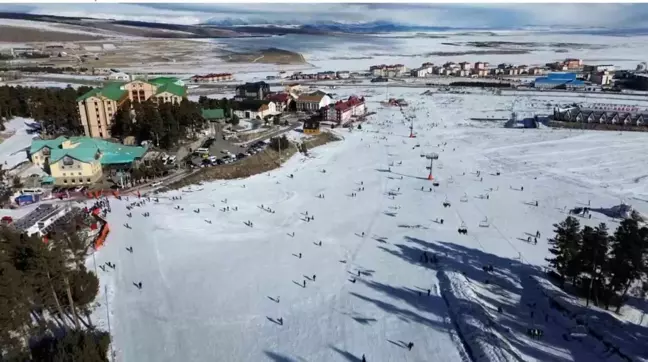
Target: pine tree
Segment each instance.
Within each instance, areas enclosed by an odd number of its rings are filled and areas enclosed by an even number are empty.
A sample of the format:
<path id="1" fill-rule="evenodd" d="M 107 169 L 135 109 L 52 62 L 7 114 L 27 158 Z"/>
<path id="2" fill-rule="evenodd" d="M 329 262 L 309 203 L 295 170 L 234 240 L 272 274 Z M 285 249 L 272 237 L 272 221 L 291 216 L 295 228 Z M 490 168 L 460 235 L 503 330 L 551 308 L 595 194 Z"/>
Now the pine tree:
<path id="1" fill-rule="evenodd" d="M 616 312 L 619 313 L 621 307 L 624 302 L 627 293 L 632 283 L 644 275 L 647 269 L 646 264 L 646 260 L 648 257 L 648 228 L 644 227 L 639 227 L 637 220 L 631 219 L 624 219 L 615 232 L 613 240 L 611 244 L 611 252 L 609 264 L 610 278 L 610 287 L 617 293 L 621 293 L 616 304 Z M 609 307 L 609 299 L 605 304 Z"/>
<path id="2" fill-rule="evenodd" d="M 546 259 L 549 263 L 556 271 L 560 276 L 563 284 L 566 278 L 572 278 L 573 283 L 578 275 L 580 270 L 578 258 L 581 242 L 580 225 L 577 219 L 570 216 L 559 224 L 554 224 L 556 236 L 548 242 L 552 247 L 548 250 L 555 257 Z"/>
<path id="3" fill-rule="evenodd" d="M 586 303 L 588 306 L 593 291 L 595 296 L 598 296 L 596 289 L 603 284 L 604 273 L 607 267 L 610 238 L 607 227 L 603 222 L 595 228 L 585 226 L 581 231 L 582 247 L 580 251 L 579 260 L 581 264 L 581 270 L 590 275 L 590 282 L 587 291 L 587 299 Z"/>

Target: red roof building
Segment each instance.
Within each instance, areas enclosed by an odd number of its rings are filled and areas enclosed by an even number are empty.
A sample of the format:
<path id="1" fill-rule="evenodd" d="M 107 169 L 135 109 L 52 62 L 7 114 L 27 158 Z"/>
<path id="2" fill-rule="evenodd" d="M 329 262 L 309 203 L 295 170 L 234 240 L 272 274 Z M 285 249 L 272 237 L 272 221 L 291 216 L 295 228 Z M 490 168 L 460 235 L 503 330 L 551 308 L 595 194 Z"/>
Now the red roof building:
<path id="1" fill-rule="evenodd" d="M 351 121 L 352 117 L 358 117 L 364 115 L 366 112 L 365 101 L 363 97 L 361 98 L 355 96 L 351 96 L 347 101 L 339 101 L 323 109 L 323 117 L 325 120 L 337 122 L 339 125 L 343 125 Z"/>

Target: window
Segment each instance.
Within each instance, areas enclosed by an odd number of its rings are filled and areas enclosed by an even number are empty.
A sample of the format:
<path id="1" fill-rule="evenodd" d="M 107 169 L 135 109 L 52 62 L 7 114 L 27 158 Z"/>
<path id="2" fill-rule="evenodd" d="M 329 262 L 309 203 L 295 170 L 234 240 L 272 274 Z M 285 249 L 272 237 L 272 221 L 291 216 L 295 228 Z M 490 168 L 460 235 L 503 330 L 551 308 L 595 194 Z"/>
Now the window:
<path id="1" fill-rule="evenodd" d="M 71 183 L 74 183 L 72 184 L 76 183 L 76 179 L 72 178 L 71 181 Z"/>
<path id="2" fill-rule="evenodd" d="M 74 164 L 74 160 L 70 157 L 69 156 L 65 156 L 63 159 L 63 165 L 72 165 Z"/>
<path id="3" fill-rule="evenodd" d="M 90 180 L 92 179 L 88 178 L 86 179 L 87 183 L 90 183 L 92 181 Z"/>
<path id="4" fill-rule="evenodd" d="M 78 175 L 81 176 L 83 174 L 80 172 L 78 172 Z"/>
<path id="5" fill-rule="evenodd" d="M 99 135 L 102 139 L 103 137 L 103 133 L 101 132 L 99 132 Z"/>
<path id="6" fill-rule="evenodd" d="M 63 179 L 63 183 L 66 183 L 67 185 L 67 179 Z"/>

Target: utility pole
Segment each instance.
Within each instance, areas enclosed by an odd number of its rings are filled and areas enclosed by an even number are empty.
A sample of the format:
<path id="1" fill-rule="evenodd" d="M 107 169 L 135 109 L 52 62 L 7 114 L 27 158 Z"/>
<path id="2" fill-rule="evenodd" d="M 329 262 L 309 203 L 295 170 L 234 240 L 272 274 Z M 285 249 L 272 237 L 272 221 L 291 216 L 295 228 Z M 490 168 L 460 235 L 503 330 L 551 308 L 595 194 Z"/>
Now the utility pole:
<path id="1" fill-rule="evenodd" d="M 111 341 L 110 346 L 112 359 L 114 362 L 115 358 L 115 352 L 114 354 L 112 335 L 110 321 L 110 314 L 109 301 L 108 296 L 107 285 L 104 286 L 104 291 L 106 302 L 107 323 L 108 324 L 109 334 L 111 337 Z"/>

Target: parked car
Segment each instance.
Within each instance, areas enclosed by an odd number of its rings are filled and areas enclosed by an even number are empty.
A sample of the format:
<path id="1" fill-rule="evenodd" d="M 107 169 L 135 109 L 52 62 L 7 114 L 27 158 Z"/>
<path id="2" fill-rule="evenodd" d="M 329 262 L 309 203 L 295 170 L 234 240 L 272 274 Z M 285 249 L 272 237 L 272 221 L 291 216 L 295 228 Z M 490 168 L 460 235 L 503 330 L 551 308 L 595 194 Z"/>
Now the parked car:
<path id="1" fill-rule="evenodd" d="M 243 153 L 240 153 L 236 155 L 236 159 L 240 160 L 241 159 L 245 158 L 247 156 Z"/>

